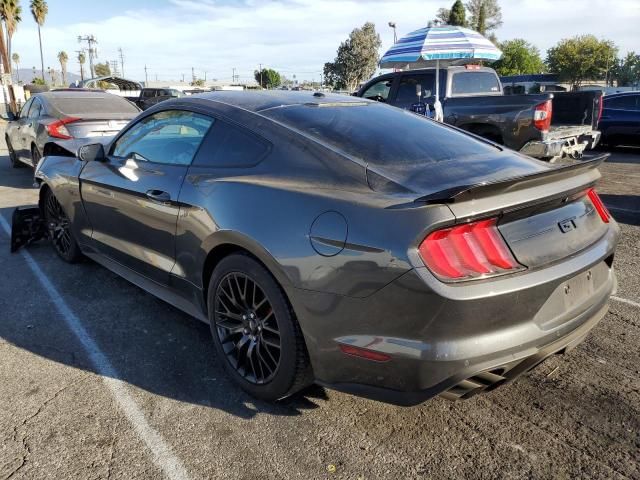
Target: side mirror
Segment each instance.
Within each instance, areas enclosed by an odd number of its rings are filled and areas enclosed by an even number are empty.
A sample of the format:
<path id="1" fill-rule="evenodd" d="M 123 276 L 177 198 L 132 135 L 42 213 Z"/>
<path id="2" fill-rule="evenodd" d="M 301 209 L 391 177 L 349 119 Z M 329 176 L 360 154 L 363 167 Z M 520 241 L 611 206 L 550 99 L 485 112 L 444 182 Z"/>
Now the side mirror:
<path id="1" fill-rule="evenodd" d="M 105 161 L 106 157 L 103 144 L 99 143 L 94 144 L 90 144 L 82 146 L 79 148 L 77 156 L 80 160 L 85 161 Z"/>

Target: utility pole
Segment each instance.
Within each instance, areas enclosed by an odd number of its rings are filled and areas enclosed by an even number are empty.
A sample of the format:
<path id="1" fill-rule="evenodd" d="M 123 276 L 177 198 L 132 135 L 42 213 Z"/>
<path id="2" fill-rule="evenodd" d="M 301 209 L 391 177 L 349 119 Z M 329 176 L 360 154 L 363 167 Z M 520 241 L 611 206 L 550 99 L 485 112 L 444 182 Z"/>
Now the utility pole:
<path id="1" fill-rule="evenodd" d="M 262 75 L 262 64 L 259 64 L 260 80 L 260 87 L 263 88 Z"/>
<path id="2" fill-rule="evenodd" d="M 196 80 L 195 71 L 193 66 L 192 68 L 192 84 L 195 84 Z"/>
<path id="3" fill-rule="evenodd" d="M 183 72 L 182 77 L 181 83 L 182 82 L 183 84 L 185 80 L 184 79 L 185 76 Z"/>
<path id="4" fill-rule="evenodd" d="M 236 69 L 234 66 L 232 70 L 233 71 L 232 76 L 232 83 L 235 83 L 236 81 L 236 75 L 235 73 Z"/>
<path id="5" fill-rule="evenodd" d="M 145 87 L 148 87 L 148 71 L 146 63 L 144 67 L 145 75 Z"/>
<path id="6" fill-rule="evenodd" d="M 121 74 L 124 78 L 124 57 L 123 50 L 120 46 L 118 49 L 120 62 L 121 68 Z"/>
<path id="7" fill-rule="evenodd" d="M 207 79 L 207 71 L 204 71 L 204 80 L 206 83 Z"/>
<path id="8" fill-rule="evenodd" d="M 113 60 L 109 62 L 111 66 L 111 74 L 115 76 L 119 76 L 120 75 L 119 70 L 118 60 Z"/>
<path id="9" fill-rule="evenodd" d="M 98 58 L 97 49 L 95 46 L 98 42 L 94 35 L 90 34 L 92 35 L 78 36 L 78 43 L 87 42 L 88 48 L 89 60 L 91 77 L 93 78 L 95 77 L 94 62 L 94 58 Z"/>

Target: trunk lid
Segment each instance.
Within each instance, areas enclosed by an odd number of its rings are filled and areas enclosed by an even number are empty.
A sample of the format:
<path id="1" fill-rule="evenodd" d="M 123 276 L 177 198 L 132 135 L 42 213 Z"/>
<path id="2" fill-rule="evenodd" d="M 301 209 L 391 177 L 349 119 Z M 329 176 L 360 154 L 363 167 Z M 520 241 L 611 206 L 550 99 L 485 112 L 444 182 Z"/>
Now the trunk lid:
<path id="1" fill-rule="evenodd" d="M 97 137 L 112 136 L 116 134 L 128 124 L 129 120 L 116 118 L 112 119 L 84 119 L 67 124 L 66 127 L 70 134 L 75 138 L 84 138 Z"/>
<path id="2" fill-rule="evenodd" d="M 499 217 L 498 228 L 519 263 L 530 268 L 540 267 L 575 254 L 597 242 L 606 232 L 609 226 L 602 219 L 586 192 L 601 178 L 597 167 L 609 156 L 605 154 L 584 161 L 555 167 L 548 170 L 514 178 L 450 189 L 446 192 L 439 192 L 418 199 L 428 203 L 447 203 L 456 218 L 456 224 L 488 217 Z"/>

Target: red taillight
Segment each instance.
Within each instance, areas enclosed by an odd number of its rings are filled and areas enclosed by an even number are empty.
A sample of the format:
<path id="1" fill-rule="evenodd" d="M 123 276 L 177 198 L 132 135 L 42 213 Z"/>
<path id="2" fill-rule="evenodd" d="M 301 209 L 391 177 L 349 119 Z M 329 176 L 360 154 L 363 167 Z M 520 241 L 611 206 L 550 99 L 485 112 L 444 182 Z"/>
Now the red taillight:
<path id="1" fill-rule="evenodd" d="M 587 195 L 591 201 L 594 207 L 603 221 L 605 223 L 609 223 L 611 216 L 608 210 L 597 193 L 595 189 L 592 188 L 588 190 Z"/>
<path id="2" fill-rule="evenodd" d="M 539 130 L 545 133 L 549 131 L 551 125 L 552 109 L 552 101 L 548 100 L 536 106 L 534 110 L 534 126 Z"/>
<path id="3" fill-rule="evenodd" d="M 72 136 L 66 127 L 67 124 L 81 120 L 80 118 L 72 117 L 66 117 L 47 125 L 46 128 L 48 132 L 49 136 L 56 138 L 65 139 L 69 139 L 73 138 Z"/>
<path id="4" fill-rule="evenodd" d="M 499 274 L 524 269 L 516 260 L 496 227 L 497 218 L 480 221 L 432 232 L 419 246 L 419 253 L 426 266 L 439 278 L 444 281 L 468 279 Z"/>
<path id="5" fill-rule="evenodd" d="M 369 360 L 380 362 L 385 362 L 390 360 L 391 358 L 389 355 L 371 350 L 366 349 L 358 347 L 351 345 L 343 344 L 339 344 L 340 350 L 347 355 L 360 357 Z"/>

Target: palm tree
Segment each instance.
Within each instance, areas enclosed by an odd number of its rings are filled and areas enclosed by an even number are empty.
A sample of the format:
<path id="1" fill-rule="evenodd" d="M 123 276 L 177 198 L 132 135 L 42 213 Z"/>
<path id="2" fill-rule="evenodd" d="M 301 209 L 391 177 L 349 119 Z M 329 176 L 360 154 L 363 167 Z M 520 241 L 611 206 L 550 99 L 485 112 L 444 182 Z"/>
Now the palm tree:
<path id="1" fill-rule="evenodd" d="M 66 52 L 64 51 L 60 51 L 57 56 L 58 60 L 59 61 L 61 66 L 62 76 L 63 86 L 67 86 L 66 76 L 67 70 L 67 66 L 68 56 Z"/>
<path id="2" fill-rule="evenodd" d="M 21 17 L 22 9 L 18 0 L 0 0 L 0 15 L 6 26 L 6 41 L 8 56 L 11 56 L 12 44 L 12 38 L 17 28 L 17 24 L 21 21 Z"/>
<path id="3" fill-rule="evenodd" d="M 78 61 L 80 65 L 81 81 L 84 81 L 84 74 L 83 65 L 84 65 L 86 61 L 86 57 L 84 52 L 82 51 L 81 50 L 78 54 Z"/>
<path id="4" fill-rule="evenodd" d="M 47 3 L 43 0 L 31 0 L 30 5 L 30 9 L 34 19 L 38 25 L 39 43 L 40 47 L 42 80 L 45 81 L 44 76 L 44 67 L 42 47 L 41 28 L 44 23 L 46 16 L 48 12 L 48 8 Z"/>
<path id="5" fill-rule="evenodd" d="M 19 76 L 19 69 L 20 57 L 18 53 L 13 53 L 12 56 L 12 61 L 15 63 L 16 67 L 16 74 L 17 78 L 15 79 L 19 82 L 20 81 Z"/>

